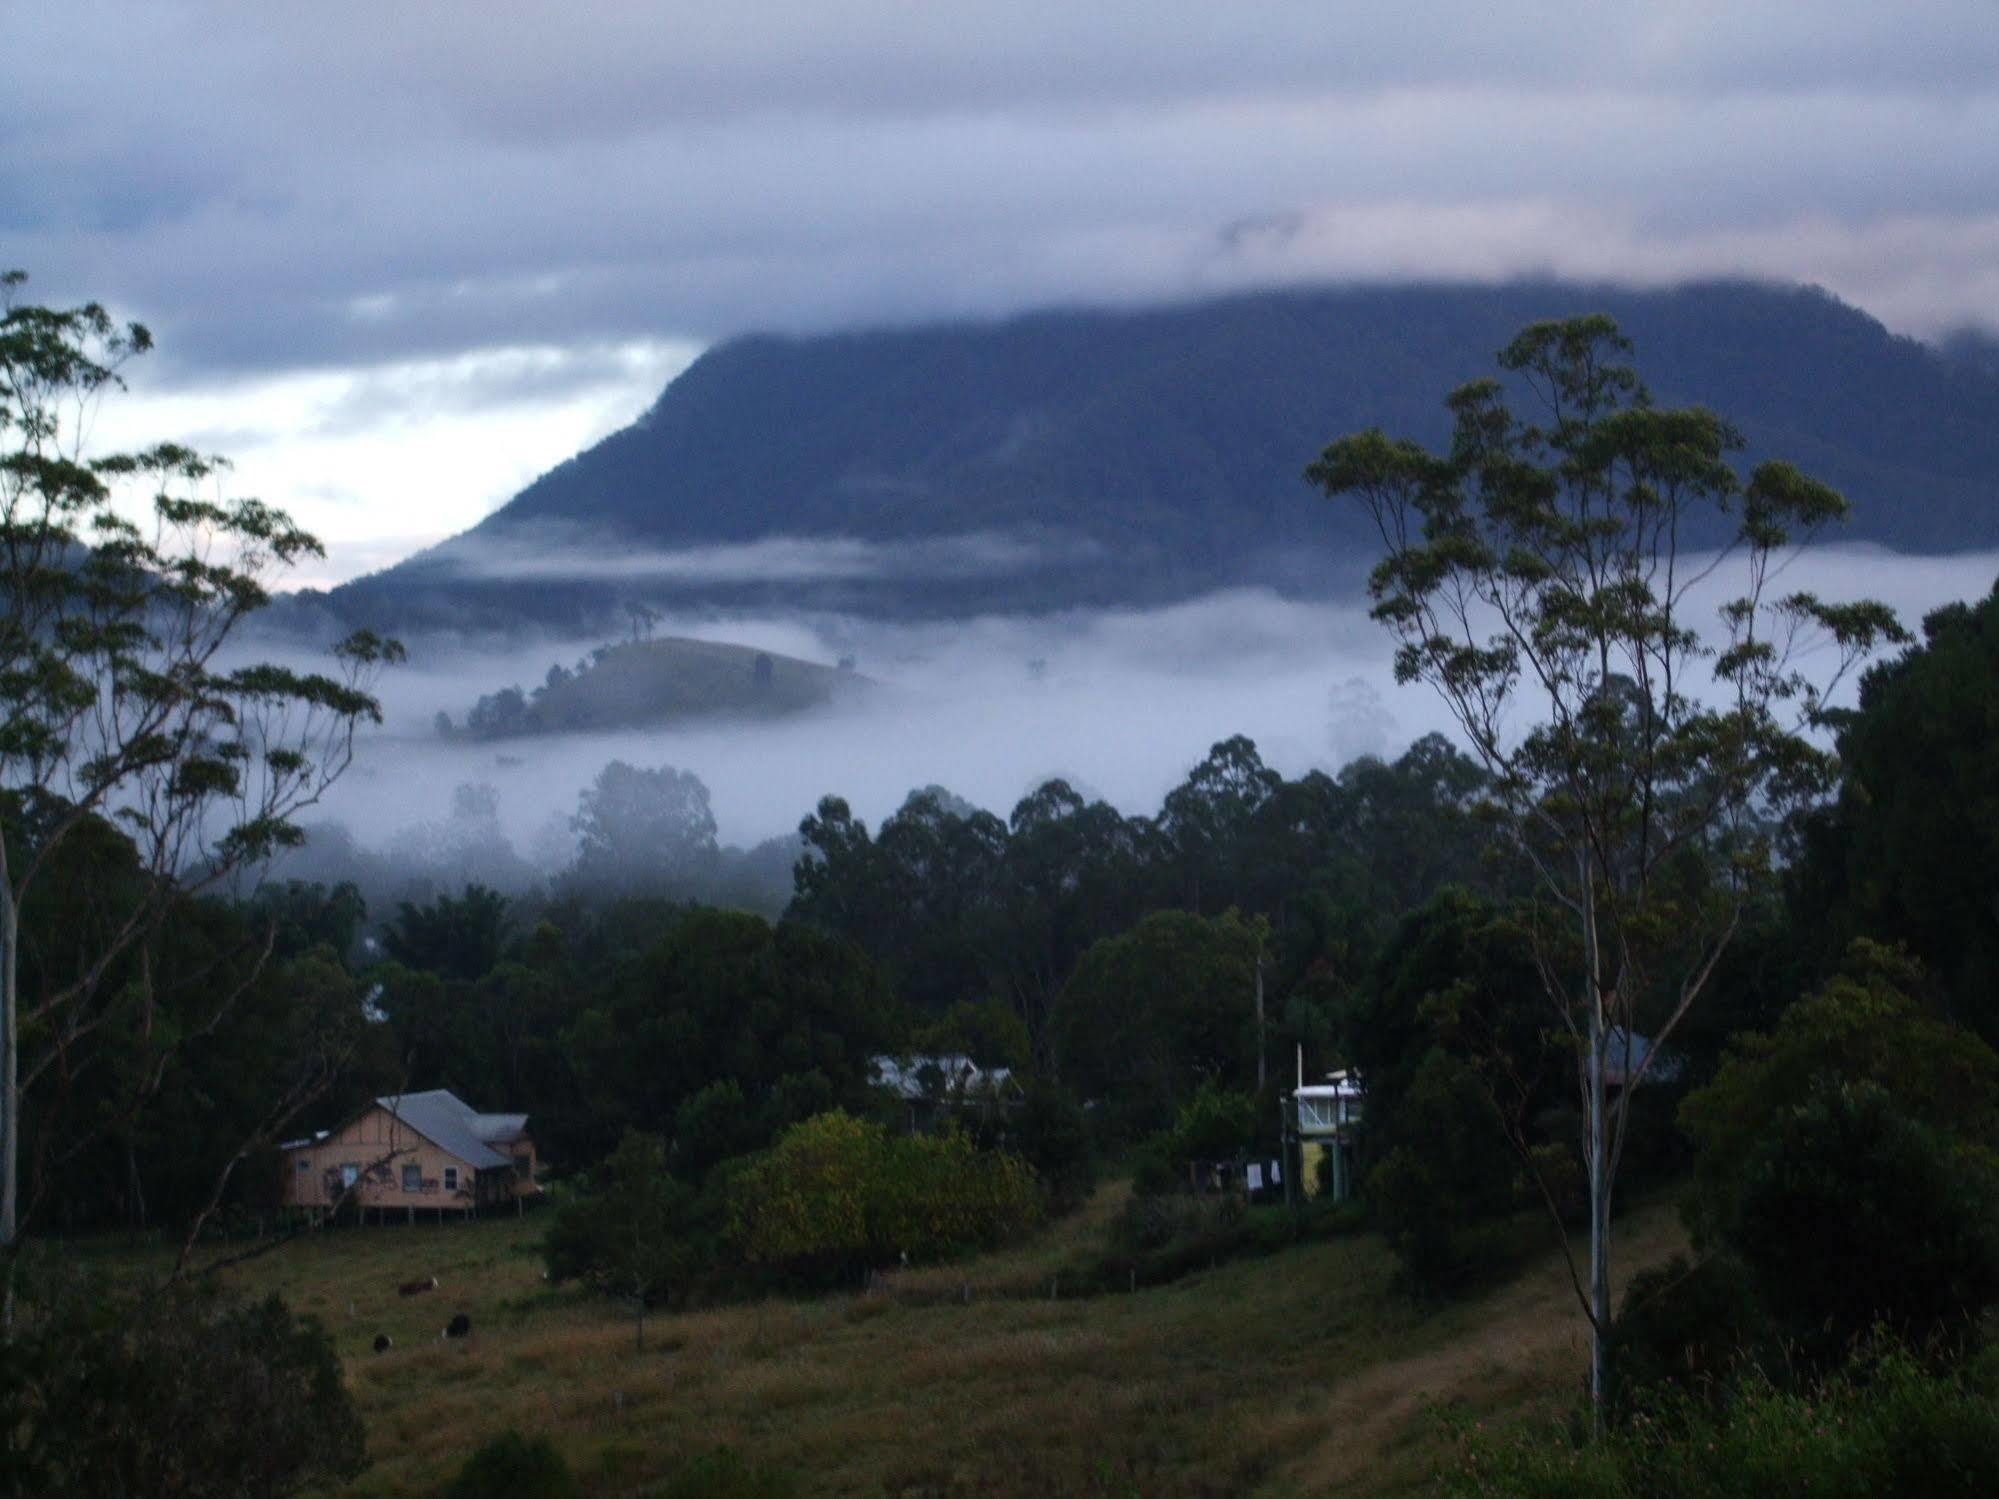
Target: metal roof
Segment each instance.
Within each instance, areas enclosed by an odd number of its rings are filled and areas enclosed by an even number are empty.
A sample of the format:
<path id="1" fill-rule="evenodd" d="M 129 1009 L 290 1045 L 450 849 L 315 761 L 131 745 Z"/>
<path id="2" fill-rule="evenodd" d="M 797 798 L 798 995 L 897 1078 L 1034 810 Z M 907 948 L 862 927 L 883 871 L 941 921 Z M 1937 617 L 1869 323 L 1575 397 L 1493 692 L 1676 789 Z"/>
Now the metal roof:
<path id="1" fill-rule="evenodd" d="M 871 1080 L 906 1100 L 923 1100 L 934 1095 L 975 1097 L 998 1096 L 1015 1090 L 1010 1068 L 981 1068 L 965 1053 L 920 1055 L 904 1058 L 881 1054 L 870 1059 Z"/>
<path id="2" fill-rule="evenodd" d="M 480 1115 L 448 1090 L 439 1089 L 418 1093 L 378 1097 L 376 1103 L 436 1145 L 477 1169 L 509 1168 L 512 1162 L 492 1149 L 486 1141 L 518 1133 L 525 1123 L 526 1115 Z"/>
<path id="3" fill-rule="evenodd" d="M 1343 1069 L 1326 1075 L 1326 1082 L 1315 1084 L 1301 1084 L 1293 1090 L 1296 1097 L 1308 1099 L 1342 1099 L 1359 1101 L 1365 1097 L 1365 1092 L 1356 1073 Z"/>
<path id="4" fill-rule="evenodd" d="M 512 1140 L 524 1134 L 528 1116 L 524 1113 L 505 1114 L 476 1114 L 472 1115 L 474 1132 L 480 1140 L 488 1143 Z"/>
<path id="5" fill-rule="evenodd" d="M 1644 1079 L 1667 1083 L 1677 1080 L 1683 1069 L 1682 1058 L 1663 1048 L 1647 1070 L 1647 1061 L 1654 1049 L 1654 1042 L 1648 1037 L 1620 1026 L 1609 1027 L 1605 1039 L 1605 1082 L 1607 1086 L 1622 1087 L 1643 1072 Z"/>

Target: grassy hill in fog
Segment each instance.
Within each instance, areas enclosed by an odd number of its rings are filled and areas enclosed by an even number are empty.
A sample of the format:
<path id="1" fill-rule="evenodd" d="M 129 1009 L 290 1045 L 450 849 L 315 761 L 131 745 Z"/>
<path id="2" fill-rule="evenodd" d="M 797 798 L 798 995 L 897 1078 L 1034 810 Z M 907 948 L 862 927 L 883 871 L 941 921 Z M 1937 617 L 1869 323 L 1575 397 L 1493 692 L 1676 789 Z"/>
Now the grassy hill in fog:
<path id="1" fill-rule="evenodd" d="M 453 732 L 476 740 L 666 724 L 713 718 L 770 719 L 806 711 L 860 688 L 864 680 L 851 672 L 741 645 L 674 637 L 602 647 L 572 669 L 554 664 L 542 684 L 528 693 L 514 687 L 480 698 Z"/>

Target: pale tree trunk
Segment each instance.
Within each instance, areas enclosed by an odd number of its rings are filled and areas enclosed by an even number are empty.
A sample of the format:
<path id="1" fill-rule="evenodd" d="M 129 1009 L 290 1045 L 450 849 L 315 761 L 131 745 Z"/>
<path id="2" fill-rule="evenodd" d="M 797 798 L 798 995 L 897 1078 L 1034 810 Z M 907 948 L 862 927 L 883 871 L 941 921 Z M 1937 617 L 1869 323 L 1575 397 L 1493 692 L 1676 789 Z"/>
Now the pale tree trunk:
<path id="1" fill-rule="evenodd" d="M 1607 1037 L 1600 994 L 1592 1005 L 1590 1050 L 1587 1062 L 1587 1157 L 1590 1205 L 1590 1389 L 1595 1422 L 1600 1430 L 1608 1380 L 1606 1336 L 1612 1318 L 1609 1261 L 1609 1213 L 1611 1186 L 1608 1174 L 1608 1140 L 1605 1068 Z"/>
<path id="2" fill-rule="evenodd" d="M 1610 1177 L 1608 1117 L 1605 1066 L 1609 1031 L 1601 972 L 1601 952 L 1589 858 L 1584 854 L 1582 892 L 1588 1031 L 1583 1083 L 1585 1123 L 1583 1147 L 1588 1180 L 1590 1253 L 1588 1304 L 1590 1344 L 1590 1394 L 1594 1427 L 1601 1431 L 1608 1379 L 1606 1336 L 1610 1323 L 1609 1230 Z"/>
<path id="3" fill-rule="evenodd" d="M 19 1072 L 18 959 L 19 909 L 7 875 L 4 839 L 0 839 L 0 1252 L 12 1251 L 17 1226 L 20 1106 L 18 1080 Z M 8 1277 L 8 1309 L 11 1313 L 11 1268 Z"/>

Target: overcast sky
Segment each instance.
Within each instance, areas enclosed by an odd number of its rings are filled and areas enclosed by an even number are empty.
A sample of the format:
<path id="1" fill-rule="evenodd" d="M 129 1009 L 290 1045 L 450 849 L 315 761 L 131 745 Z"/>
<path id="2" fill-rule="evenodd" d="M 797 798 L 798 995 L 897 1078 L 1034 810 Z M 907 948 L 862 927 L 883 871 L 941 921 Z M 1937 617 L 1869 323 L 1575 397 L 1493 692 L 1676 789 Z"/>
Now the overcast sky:
<path id="1" fill-rule="evenodd" d="M 240 487 L 289 506 L 334 545 L 325 578 L 362 572 L 473 522 L 533 475 L 637 414 L 704 343 L 752 328 L 803 329 L 1008 311 L 1051 302 L 1156 299 L 1298 280 L 1559 274 L 1656 282 L 1715 272 L 1819 282 L 1906 333 L 1999 326 L 1999 5 L 1990 0 L 1800 0 L 1796 3 L 1183 0 L 739 0 L 734 4 L 543 3 L 245 4 L 66 0 L 8 5 L 0 65 L 0 263 L 27 268 L 39 298 L 97 298 L 150 323 L 162 345 L 99 426 L 105 441 L 176 436 L 235 456 Z"/>

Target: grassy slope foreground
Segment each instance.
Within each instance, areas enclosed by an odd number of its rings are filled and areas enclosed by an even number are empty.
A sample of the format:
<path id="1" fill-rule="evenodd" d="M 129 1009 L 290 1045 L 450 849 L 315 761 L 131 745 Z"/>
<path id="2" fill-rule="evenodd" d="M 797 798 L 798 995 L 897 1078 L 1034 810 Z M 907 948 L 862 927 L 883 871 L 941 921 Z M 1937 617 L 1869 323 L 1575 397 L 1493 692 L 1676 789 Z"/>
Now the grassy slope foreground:
<path id="1" fill-rule="evenodd" d="M 1099 1237 L 1116 1198 L 1110 1193 L 1036 1243 L 957 1267 L 911 1273 L 886 1291 L 734 1307 L 650 1320 L 643 1354 L 616 1306 L 542 1283 L 533 1220 L 336 1232 L 311 1237 L 230 1273 L 245 1291 L 277 1290 L 333 1326 L 367 1430 L 372 1466 L 352 1492 L 379 1496 L 433 1493 L 478 1442 L 507 1429 L 550 1434 L 594 1495 L 642 1494 L 687 1458 L 725 1442 L 800 1474 L 806 1494 L 911 1496 L 1085 1494 L 1200 1495 L 1399 1492 L 1422 1487 L 1439 1453 L 1438 1401 L 1496 1414 L 1561 1407 L 1583 1366 L 1580 1322 L 1563 1275 L 1552 1259 L 1464 1304 L 1426 1311 L 1393 1291 L 1393 1264 L 1378 1238 L 1358 1236 L 1198 1274 L 1167 1288 L 1093 1299 L 1049 1299 L 1049 1278 L 1063 1260 Z M 1670 1213 L 1654 1209 L 1634 1216 L 1619 1242 L 1622 1265 L 1632 1270 L 1677 1247 Z M 440 1341 L 440 1328 L 458 1310 L 470 1313 L 475 1335 L 461 1344 Z M 398 1283 L 435 1273 L 439 1291 L 402 1299 Z M 392 1353 L 370 1351 L 378 1331 L 396 1339 Z"/>

